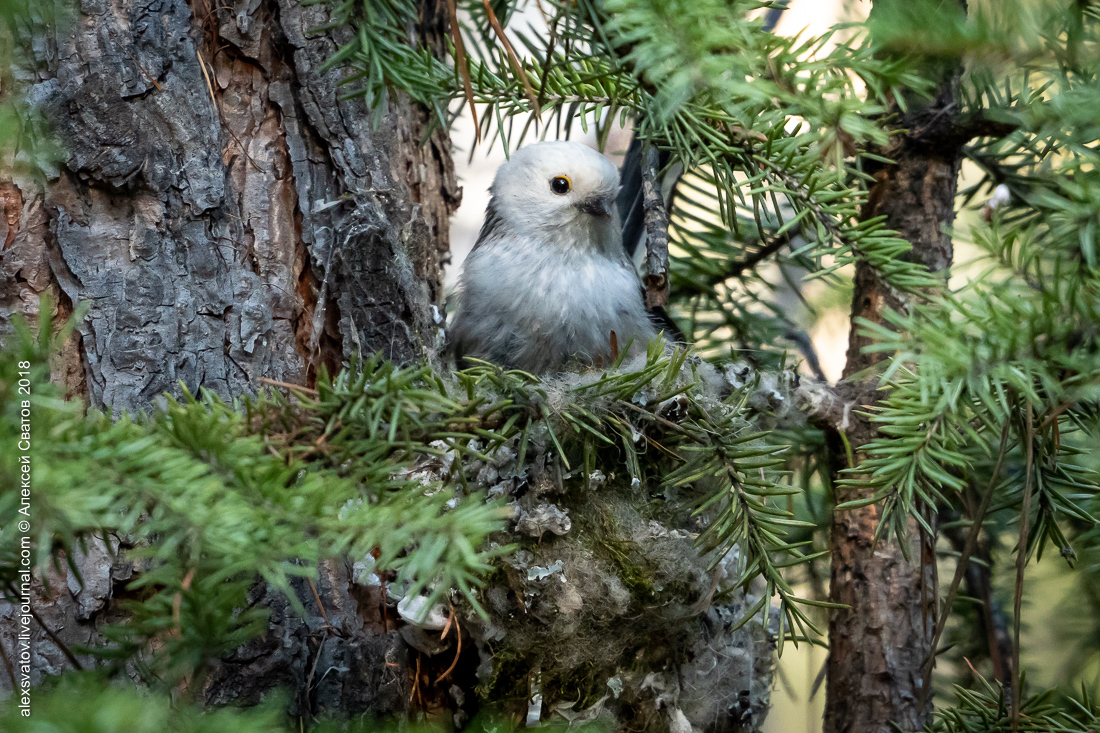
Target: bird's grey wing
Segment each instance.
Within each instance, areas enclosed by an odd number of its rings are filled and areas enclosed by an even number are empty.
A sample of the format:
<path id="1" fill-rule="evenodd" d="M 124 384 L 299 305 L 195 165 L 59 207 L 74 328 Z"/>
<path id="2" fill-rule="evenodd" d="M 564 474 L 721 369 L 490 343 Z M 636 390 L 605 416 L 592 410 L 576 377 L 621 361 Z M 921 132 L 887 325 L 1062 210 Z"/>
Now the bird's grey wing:
<path id="1" fill-rule="evenodd" d="M 468 317 L 464 319 L 460 310 L 459 314 L 450 327 L 444 352 L 452 355 L 459 369 L 464 368 L 469 365 L 464 356 L 474 345 Z M 468 257 L 478 250 L 484 244 L 499 237 L 503 231 L 502 220 L 494 199 L 490 199 L 487 207 L 484 221 L 475 244 L 467 256 Z"/>
<path id="2" fill-rule="evenodd" d="M 633 258 L 641 242 L 645 232 L 645 214 L 643 185 L 644 175 L 643 168 L 648 166 L 650 171 L 649 175 L 657 179 L 662 189 L 670 184 L 665 208 L 671 211 L 682 170 L 669 170 L 669 165 L 672 160 L 671 154 L 666 150 L 650 151 L 650 160 L 644 160 L 644 146 L 640 137 L 635 137 L 630 144 L 623 163 L 620 181 L 621 185 L 617 200 L 618 209 L 622 225 L 622 245 L 629 257 Z M 660 172 L 664 172 L 663 176 L 657 177 Z"/>
<path id="3" fill-rule="evenodd" d="M 503 229 L 503 221 L 496 206 L 495 199 L 491 198 L 487 206 L 485 217 L 483 224 L 471 253 L 477 250 L 482 244 L 499 236 Z"/>
<path id="4" fill-rule="evenodd" d="M 657 306 L 647 309 L 647 315 L 651 324 L 659 331 L 663 331 L 666 337 L 669 340 L 679 345 L 687 345 L 687 340 L 685 335 L 675 322 L 671 316 L 663 306 Z"/>
<path id="5" fill-rule="evenodd" d="M 688 345 L 687 338 L 668 312 L 663 306 L 658 305 L 651 308 L 645 308 L 646 315 L 651 325 L 658 331 L 662 331 L 668 341 L 678 345 Z M 639 295 L 644 307 L 645 297 L 645 289 L 642 285 L 639 289 Z"/>

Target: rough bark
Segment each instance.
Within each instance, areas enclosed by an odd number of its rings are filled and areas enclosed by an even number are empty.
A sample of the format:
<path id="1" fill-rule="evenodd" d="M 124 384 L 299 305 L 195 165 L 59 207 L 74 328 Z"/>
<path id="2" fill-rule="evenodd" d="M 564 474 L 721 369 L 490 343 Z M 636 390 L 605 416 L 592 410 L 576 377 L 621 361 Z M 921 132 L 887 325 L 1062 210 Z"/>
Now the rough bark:
<path id="1" fill-rule="evenodd" d="M 875 542 L 881 507 L 874 505 L 835 513 L 833 521 L 830 601 L 847 606 L 833 612 L 830 620 L 825 719 L 825 733 L 856 732 L 912 731 L 924 727 L 931 710 L 931 695 L 922 695 L 922 668 L 931 650 L 936 608 L 934 539 L 924 536 L 911 518 L 905 539 Z M 902 132 L 884 154 L 896 163 L 878 168 L 863 218 L 886 216 L 886 225 L 912 244 L 910 257 L 937 273 L 952 265 L 953 244 L 946 230 L 954 221 L 954 202 L 965 134 L 960 131 L 954 110 L 957 75 L 951 73 L 932 102 L 915 106 L 897 123 Z M 907 311 L 910 297 L 890 287 L 871 266 L 861 262 L 855 273 L 851 331 L 842 391 L 855 396 L 856 407 L 874 404 L 878 395 L 873 377 L 860 374 L 888 355 L 861 351 L 869 342 L 854 323 L 858 317 L 882 324 L 884 311 Z M 854 453 L 878 436 L 874 425 L 858 409 L 846 411 L 843 429 Z M 837 490 L 837 504 L 870 496 L 869 487 Z M 846 452 L 837 433 L 831 439 L 837 470 L 845 467 Z"/>
<path id="2" fill-rule="evenodd" d="M 89 309 L 53 374 L 96 408 L 141 410 L 160 394 L 205 388 L 230 398 L 256 391 L 262 378 L 308 385 L 319 369 L 379 351 L 400 362 L 434 354 L 442 334 L 442 261 L 448 253 L 448 218 L 460 200 L 445 131 L 438 129 L 421 145 L 429 119 L 423 109 L 394 100 L 375 129 L 361 101 L 339 99 L 341 71 L 319 71 L 342 39 L 308 32 L 328 21 L 326 5 L 303 6 L 293 0 L 193 1 L 85 0 L 69 26 L 24 48 L 28 65 L 17 70 L 32 102 L 46 111 L 67 157 L 43 184 L 0 171 L 0 340 L 9 332 L 13 313 L 35 316 L 41 294 L 50 293 L 62 318 L 84 303 Z M 274 686 L 289 685 L 298 692 L 293 711 L 302 715 L 403 712 L 409 700 L 404 648 L 378 611 L 379 603 L 352 587 L 346 567 L 325 567 L 317 589 L 300 589 L 311 615 L 302 620 L 259 587 L 256 594 L 274 610 L 272 632 L 227 660 L 211 677 L 205 693 L 211 702 L 255 702 Z M 75 561 L 79 576 L 63 566 L 36 594 L 35 679 L 94 661 L 71 650 L 102 641 L 96 629 L 112 618 L 134 568 L 100 542 Z M 437 45 L 443 21 L 435 2 L 424 2 L 422 35 Z M 13 649 L 13 608 L 0 603 L 0 642 Z"/>
<path id="3" fill-rule="evenodd" d="M 319 366 L 378 350 L 403 361 L 434 347 L 442 298 L 440 262 L 448 251 L 447 220 L 459 197 L 445 133 L 438 129 L 424 147 L 419 146 L 428 116 L 406 103 L 393 104 L 376 130 L 360 102 L 338 100 L 339 73 L 317 71 L 339 40 L 307 32 L 327 21 L 325 6 L 304 7 L 289 0 L 243 0 L 232 5 L 129 2 L 111 4 L 88 0 L 68 31 L 34 45 L 29 94 L 49 115 L 68 157 L 42 191 L 28 181 L 4 181 L 5 232 L 0 291 L 0 325 L 16 310 L 34 314 L 39 293 L 53 291 L 62 302 L 91 305 L 80 327 L 79 371 L 92 406 L 138 410 L 161 392 L 206 387 L 228 396 L 253 392 L 260 377 L 304 384 Z"/>
<path id="4" fill-rule="evenodd" d="M 668 235 L 669 219 L 661 189 L 659 154 L 655 148 L 649 147 L 644 151 L 645 158 L 642 165 L 642 205 L 644 213 L 646 252 L 643 282 L 645 289 L 645 307 L 650 310 L 668 305 L 669 291 L 668 271 L 669 267 Z"/>

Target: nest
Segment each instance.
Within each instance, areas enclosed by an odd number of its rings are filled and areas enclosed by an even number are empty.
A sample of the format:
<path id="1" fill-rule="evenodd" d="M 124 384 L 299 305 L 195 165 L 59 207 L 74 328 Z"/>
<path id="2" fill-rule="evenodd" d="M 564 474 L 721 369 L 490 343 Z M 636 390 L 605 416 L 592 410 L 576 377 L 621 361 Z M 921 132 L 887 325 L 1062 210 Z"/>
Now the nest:
<path id="1" fill-rule="evenodd" d="M 477 647 L 476 707 L 494 709 L 520 721 L 598 722 L 633 730 L 676 731 L 728 731 L 756 728 L 766 714 L 772 682 L 777 616 L 766 606 L 746 621 L 763 588 L 733 587 L 745 568 L 739 547 L 702 551 L 697 542 L 713 515 L 697 512 L 699 493 L 665 487 L 644 465 L 632 471 L 622 449 L 604 445 L 597 455 L 563 446 L 548 429 L 535 430 L 524 449 L 516 437 L 458 468 L 450 451 L 417 466 L 414 473 L 427 486 L 460 469 L 467 487 L 451 501 L 469 501 L 474 490 L 507 503 L 512 513 L 507 530 L 492 537 L 492 545 L 501 551 L 478 597 L 481 609 L 453 598 L 463 626 Z M 691 398 L 716 411 L 729 410 L 726 399 L 732 390 L 746 390 L 747 371 L 730 366 L 723 374 L 700 363 L 684 363 L 676 382 L 696 385 Z M 576 389 L 607 377 L 591 372 L 565 375 L 542 383 L 546 406 L 554 414 L 570 411 L 580 399 L 588 412 L 612 409 L 613 399 Z M 784 382 L 773 379 L 742 399 L 775 407 L 789 401 Z M 660 450 L 641 428 L 631 428 L 635 450 L 655 466 L 662 460 Z M 662 419 L 671 422 L 683 416 L 675 398 L 662 407 Z M 635 395 L 638 404 L 652 403 L 660 387 L 649 385 L 652 394 Z M 623 371 L 640 369 L 645 363 L 623 365 Z"/>

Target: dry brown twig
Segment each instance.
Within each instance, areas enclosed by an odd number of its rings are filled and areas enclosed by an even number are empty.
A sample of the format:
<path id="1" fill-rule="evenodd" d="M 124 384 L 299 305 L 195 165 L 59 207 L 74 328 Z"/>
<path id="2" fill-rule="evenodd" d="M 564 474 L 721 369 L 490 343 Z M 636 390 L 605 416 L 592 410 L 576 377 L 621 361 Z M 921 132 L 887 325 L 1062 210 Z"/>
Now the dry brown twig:
<path id="1" fill-rule="evenodd" d="M 450 629 L 453 620 L 457 639 L 457 647 L 455 656 L 449 667 L 435 680 L 435 686 L 451 675 L 456 666 L 462 651 L 462 638 L 460 626 L 457 616 L 452 605 L 450 609 L 451 613 L 447 623 L 441 636 L 441 640 L 445 638 Z"/>
<path id="2" fill-rule="evenodd" d="M 1026 437 L 1025 485 L 1020 516 L 1020 523 L 1016 562 L 1013 629 L 1013 649 L 1011 718 L 1013 732 L 1018 731 L 1021 705 L 1020 650 L 1021 617 L 1024 573 L 1028 553 L 1027 549 L 1032 495 L 1032 481 L 1034 450 L 1033 410 L 1029 401 L 1026 411 Z"/>
<path id="3" fill-rule="evenodd" d="M 526 95 L 532 106 L 532 110 L 537 120 L 541 123 L 540 106 L 526 73 L 518 59 L 510 42 L 507 38 L 500 23 L 490 5 L 489 0 L 482 0 L 492 28 L 500 40 L 504 48 L 517 77 L 519 77 L 524 87 Z"/>
<path id="4" fill-rule="evenodd" d="M 450 29 L 455 48 L 455 63 L 459 70 L 463 81 L 464 92 L 470 111 L 477 143 L 481 143 L 480 128 L 476 111 L 474 95 L 467 62 L 467 58 L 458 21 L 455 0 L 447 0 Z"/>

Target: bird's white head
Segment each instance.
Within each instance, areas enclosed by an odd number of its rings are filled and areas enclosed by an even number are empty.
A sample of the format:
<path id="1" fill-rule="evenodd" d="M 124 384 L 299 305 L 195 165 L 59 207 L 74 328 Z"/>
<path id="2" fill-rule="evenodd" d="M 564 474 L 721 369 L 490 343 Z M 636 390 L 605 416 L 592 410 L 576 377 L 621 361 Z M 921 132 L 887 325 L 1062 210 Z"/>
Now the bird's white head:
<path id="1" fill-rule="evenodd" d="M 616 198 L 619 188 L 619 176 L 616 167 L 600 153 L 580 143 L 564 141 L 532 143 L 516 151 L 508 162 L 499 168 L 491 188 L 493 213 L 511 230 L 533 234 L 542 233 L 581 242 L 591 238 L 576 236 L 582 232 L 591 232 L 601 246 L 613 246 L 602 233 L 610 235 L 618 230 L 619 221 L 616 209 Z"/>

